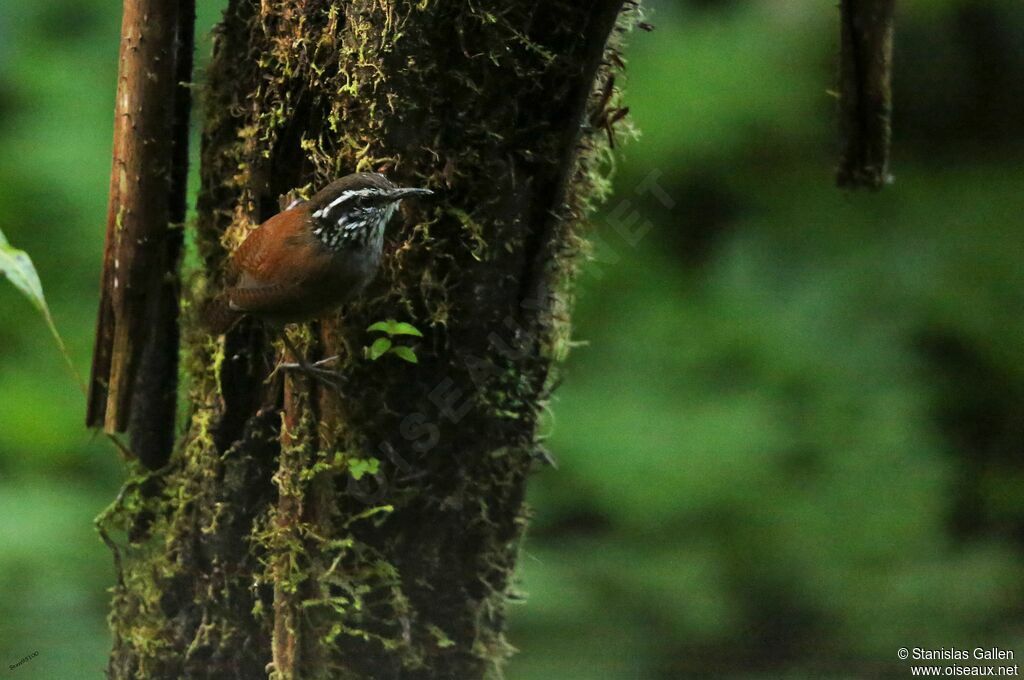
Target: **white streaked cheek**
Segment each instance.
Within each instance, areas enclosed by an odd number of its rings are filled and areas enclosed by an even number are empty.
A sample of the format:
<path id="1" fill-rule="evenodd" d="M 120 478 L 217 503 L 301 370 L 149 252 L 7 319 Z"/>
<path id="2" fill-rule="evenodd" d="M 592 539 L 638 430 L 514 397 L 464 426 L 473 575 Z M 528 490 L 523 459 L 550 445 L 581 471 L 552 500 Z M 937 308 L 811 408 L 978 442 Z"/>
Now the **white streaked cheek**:
<path id="1" fill-rule="evenodd" d="M 326 206 L 314 212 L 313 216 L 317 218 L 322 218 L 329 214 L 336 207 L 345 202 L 357 197 L 378 196 L 383 192 L 374 188 L 368 188 L 366 189 L 350 190 L 343 193 Z"/>

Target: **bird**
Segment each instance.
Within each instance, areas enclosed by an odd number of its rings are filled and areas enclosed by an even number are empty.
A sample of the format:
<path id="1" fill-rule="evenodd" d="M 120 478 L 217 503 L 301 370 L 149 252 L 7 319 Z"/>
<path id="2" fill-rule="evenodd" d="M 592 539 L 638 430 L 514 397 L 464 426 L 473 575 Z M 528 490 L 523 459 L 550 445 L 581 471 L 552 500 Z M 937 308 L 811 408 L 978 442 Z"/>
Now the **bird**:
<path id="1" fill-rule="evenodd" d="M 286 324 L 313 320 L 337 308 L 360 293 L 375 276 L 381 263 L 384 229 L 403 199 L 416 196 L 430 196 L 433 192 L 425 188 L 398 187 L 380 173 L 357 172 L 335 180 L 307 200 L 298 200 L 254 229 L 230 256 L 225 275 L 226 287 L 204 305 L 201 314 L 204 325 L 214 335 L 225 333 L 246 315 L 280 330 L 286 347 L 297 360 L 293 363 L 281 363 L 278 368 L 299 368 L 313 377 L 324 378 L 333 375 L 321 367 L 336 356 L 311 364 L 302 357 L 282 331 Z"/>

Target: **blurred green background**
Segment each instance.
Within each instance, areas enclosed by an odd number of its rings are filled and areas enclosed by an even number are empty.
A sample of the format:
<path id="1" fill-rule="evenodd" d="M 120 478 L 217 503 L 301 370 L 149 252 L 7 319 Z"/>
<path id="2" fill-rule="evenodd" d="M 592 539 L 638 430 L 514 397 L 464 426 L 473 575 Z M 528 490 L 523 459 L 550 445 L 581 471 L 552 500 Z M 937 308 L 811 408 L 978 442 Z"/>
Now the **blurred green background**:
<path id="1" fill-rule="evenodd" d="M 642 137 L 622 148 L 614 196 L 595 221 L 595 253 L 580 279 L 575 349 L 547 429 L 561 469 L 538 474 L 530 491 L 535 518 L 522 556 L 521 584 L 528 603 L 512 608 L 511 641 L 522 650 L 506 670 L 509 679 L 908 677 L 898 647 L 1003 647 L 1024 656 L 1024 5 L 1018 0 L 906 0 L 899 5 L 895 185 L 878 195 L 840 193 L 830 182 L 836 154 L 833 83 L 837 15 L 834 3 L 817 0 L 649 0 L 653 31 L 630 39 L 627 104 Z M 5 283 L 0 297 L 0 666 L 41 653 L 16 672 L 29 677 L 75 678 L 101 675 L 109 644 L 104 619 L 112 570 L 111 557 L 92 531 L 91 521 L 116 494 L 122 470 L 113 451 L 82 428 L 83 402 L 32 307 Z M 33 256 L 74 359 L 84 371 L 90 356 L 106 204 L 120 5 L 106 0 L 5 0 L 0 7 L 0 230 Z M 221 2 L 202 2 L 200 26 L 207 39 Z"/>

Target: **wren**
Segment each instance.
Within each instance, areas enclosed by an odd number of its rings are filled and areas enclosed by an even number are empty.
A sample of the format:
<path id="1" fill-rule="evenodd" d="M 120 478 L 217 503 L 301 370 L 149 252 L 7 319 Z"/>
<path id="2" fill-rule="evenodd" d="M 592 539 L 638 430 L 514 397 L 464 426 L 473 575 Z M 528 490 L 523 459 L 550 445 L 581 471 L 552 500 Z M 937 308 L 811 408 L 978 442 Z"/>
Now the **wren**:
<path id="1" fill-rule="evenodd" d="M 356 296 L 376 276 L 382 256 L 384 230 L 402 199 L 412 196 L 433 194 L 427 189 L 398 187 L 381 174 L 361 172 L 345 176 L 333 182 L 306 201 L 297 201 L 253 230 L 230 257 L 226 274 L 227 287 L 215 298 L 207 303 L 202 313 L 205 326 L 214 334 L 226 333 L 241 317 L 250 316 L 277 327 L 318 318 Z M 281 364 L 285 368 L 299 367 L 316 376 L 323 361 L 311 366 L 301 358 L 282 333 L 286 345 L 299 364 Z"/>

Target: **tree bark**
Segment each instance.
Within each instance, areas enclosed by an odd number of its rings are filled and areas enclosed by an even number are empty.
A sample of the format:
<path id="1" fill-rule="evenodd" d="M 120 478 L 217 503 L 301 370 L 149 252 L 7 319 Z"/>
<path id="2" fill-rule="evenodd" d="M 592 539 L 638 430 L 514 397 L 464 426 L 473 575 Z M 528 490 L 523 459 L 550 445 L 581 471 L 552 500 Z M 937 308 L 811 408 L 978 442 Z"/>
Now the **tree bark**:
<path id="1" fill-rule="evenodd" d="M 130 429 L 132 447 L 145 465 L 154 470 L 167 462 L 173 444 L 178 365 L 179 262 L 185 221 L 194 19 L 194 0 L 125 0 L 115 109 L 114 146 L 99 310 L 86 416 L 87 427 L 101 427 L 110 435 Z"/>
<path id="2" fill-rule="evenodd" d="M 158 279 L 148 296 L 141 356 L 136 373 L 129 427 L 131 449 L 148 469 L 158 469 L 167 463 L 173 448 L 176 417 L 180 338 L 179 317 L 179 300 L 181 296 L 180 263 L 184 242 L 184 231 L 187 212 L 187 187 L 189 163 L 189 141 L 195 17 L 195 0 L 176 0 L 175 79 L 174 104 L 172 115 L 168 213 L 169 223 L 162 233 L 161 251 L 154 267 Z"/>
<path id="3" fill-rule="evenodd" d="M 837 175 L 837 184 L 842 187 L 880 189 L 890 182 L 889 163 L 892 109 L 892 64 L 895 0 L 842 0 L 840 7 L 840 53 L 839 98 L 840 132 L 843 148 Z"/>
<path id="4" fill-rule="evenodd" d="M 505 603 L 514 590 L 513 569 L 527 519 L 524 486 L 539 451 L 537 424 L 554 379 L 552 370 L 568 346 L 569 287 L 582 242 L 582 217 L 603 189 L 608 136 L 585 123 L 603 118 L 596 109 L 617 104 L 601 95 L 620 62 L 619 36 L 637 12 L 622 0 L 529 2 L 413 3 L 386 1 L 231 0 L 216 38 L 206 89 L 199 214 L 196 238 L 204 270 L 197 273 L 184 327 L 190 410 L 188 424 L 169 465 L 157 474 L 134 474 L 99 524 L 113 542 L 119 572 L 111 619 L 115 640 L 109 670 L 112 678 L 456 678 L 479 678 L 496 673 L 512 649 L 504 639 Z M 277 209 L 279 196 L 293 189 L 308 192 L 354 170 L 380 170 L 398 183 L 435 189 L 437 200 L 407 205 L 393 221 L 381 274 L 363 297 L 333 318 L 289 331 L 291 339 L 312 357 L 337 354 L 345 382 L 340 394 L 297 377 L 266 381 L 279 349 L 260 325 L 245 321 L 222 338 L 208 337 L 194 321 L 196 301 L 218 289 L 226 254 Z M 370 361 L 362 350 L 375 339 L 367 327 L 386 318 L 414 324 L 425 337 L 394 336 L 415 352 L 417 364 L 388 354 Z"/>

